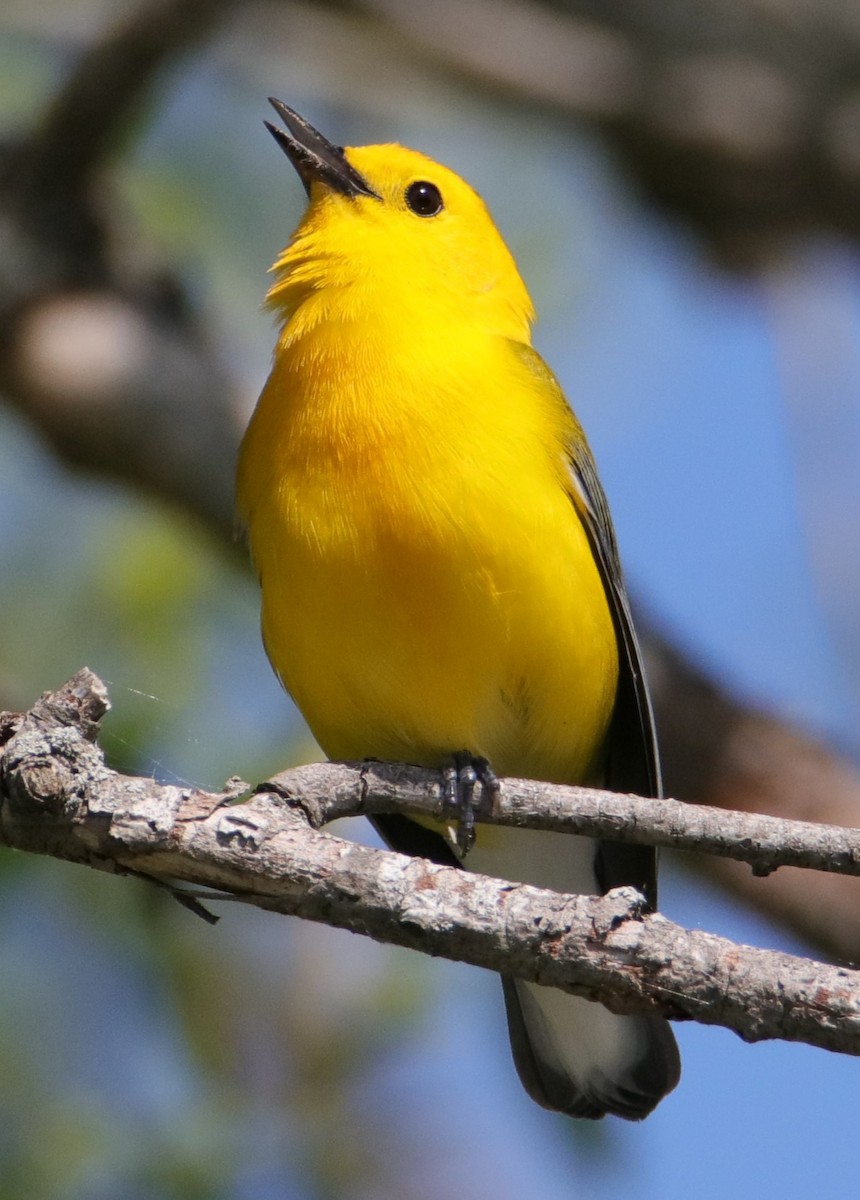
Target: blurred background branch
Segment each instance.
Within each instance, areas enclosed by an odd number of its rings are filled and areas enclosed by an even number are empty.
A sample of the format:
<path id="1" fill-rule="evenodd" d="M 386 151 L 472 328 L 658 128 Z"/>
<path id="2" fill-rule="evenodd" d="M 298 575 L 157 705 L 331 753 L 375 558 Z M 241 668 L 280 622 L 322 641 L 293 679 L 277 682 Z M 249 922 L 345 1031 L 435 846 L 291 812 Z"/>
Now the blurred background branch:
<path id="1" fill-rule="evenodd" d="M 212 32 L 234 5 L 225 0 L 151 0 L 114 27 L 86 53 L 29 133 L 4 145 L 0 169 L 0 388 L 34 422 L 57 453 L 72 465 L 108 475 L 189 508 L 222 535 L 231 528 L 232 476 L 238 423 L 233 386 L 209 336 L 175 275 L 136 245 L 137 237 L 118 210 L 106 178 L 108 167 L 141 120 L 159 76 Z"/>
<path id="2" fill-rule="evenodd" d="M 755 4 L 739 0 L 704 0 L 696 5 L 695 20 L 685 6 L 645 0 L 606 5 L 598 0 L 429 0 L 415 5 L 398 0 L 357 0 L 357 7 L 383 20 L 449 71 L 593 125 L 605 137 L 651 201 L 695 225 L 717 255 L 734 264 L 759 262 L 800 230 L 830 228 L 856 238 L 860 232 L 860 21 L 853 6 L 838 1 L 786 0 Z"/>

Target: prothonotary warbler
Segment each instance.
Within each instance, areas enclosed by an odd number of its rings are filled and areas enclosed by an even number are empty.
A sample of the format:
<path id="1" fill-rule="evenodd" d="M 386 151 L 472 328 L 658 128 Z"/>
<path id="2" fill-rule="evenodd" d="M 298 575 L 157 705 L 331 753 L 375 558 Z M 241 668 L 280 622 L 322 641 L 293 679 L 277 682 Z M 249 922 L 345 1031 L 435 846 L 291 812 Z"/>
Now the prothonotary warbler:
<path id="1" fill-rule="evenodd" d="M 238 505 L 262 588 L 262 630 L 268 657 L 325 752 L 334 759 L 396 759 L 446 771 L 447 787 L 462 805 L 460 834 L 429 830 L 401 816 L 377 820 L 390 846 L 500 877 L 588 895 L 629 883 L 657 903 L 654 851 L 543 832 L 481 827 L 472 846 L 468 807 L 475 776 L 492 789 L 494 773 L 659 795 L 660 781 L 652 714 L 608 509 L 587 442 L 553 375 L 529 343 L 534 308 L 514 262 L 479 195 L 450 169 L 398 144 L 337 148 L 282 102 L 271 101 L 287 130 L 268 126 L 301 178 L 310 199 L 303 220 L 275 264 L 268 301 L 281 323 L 270 374 L 242 444 L 238 476 Z M 574 1116 L 643 1118 L 678 1081 L 680 1060 L 669 1025 L 659 1018 L 616 1016 L 598 1004 L 516 979 L 502 978 L 514 1059 L 526 1091 L 540 1104 Z"/>

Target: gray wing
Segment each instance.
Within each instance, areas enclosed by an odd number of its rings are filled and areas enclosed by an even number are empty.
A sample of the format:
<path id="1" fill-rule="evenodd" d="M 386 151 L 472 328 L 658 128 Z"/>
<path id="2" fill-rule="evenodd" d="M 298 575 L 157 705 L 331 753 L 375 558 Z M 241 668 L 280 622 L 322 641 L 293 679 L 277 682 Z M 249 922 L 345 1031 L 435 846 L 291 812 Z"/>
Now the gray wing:
<path id="1" fill-rule="evenodd" d="M 587 440 L 572 413 L 572 435 L 567 449 L 572 499 L 587 535 L 598 566 L 615 627 L 619 656 L 619 678 L 607 746 L 606 786 L 613 790 L 657 797 L 662 793 L 655 725 L 639 644 L 635 632 L 608 505 Z M 652 848 L 600 841 L 597 852 L 596 866 L 599 884 L 604 891 L 616 886 L 631 885 L 644 893 L 652 909 L 657 906 L 656 853 Z M 515 349 L 532 373 L 555 393 L 559 404 L 569 410 L 559 383 L 535 350 L 523 345 Z"/>
<path id="2" fill-rule="evenodd" d="M 611 790 L 658 797 L 662 792 L 654 718 L 640 650 L 633 623 L 607 504 L 587 443 L 583 440 L 571 451 L 571 472 L 578 509 L 599 567 L 615 625 L 619 655 L 619 679 L 609 734 L 606 784 Z M 616 886 L 632 885 L 644 893 L 652 910 L 657 904 L 657 854 L 653 848 L 601 840 L 597 847 L 596 870 L 599 884 L 605 892 Z"/>
<path id="3" fill-rule="evenodd" d="M 619 683 L 610 736 L 608 775 L 607 783 L 614 790 L 659 797 L 662 791 L 654 719 L 640 649 L 634 627 L 607 503 L 588 445 L 584 439 L 570 450 L 570 467 L 575 502 L 599 567 L 615 625 L 619 650 Z"/>

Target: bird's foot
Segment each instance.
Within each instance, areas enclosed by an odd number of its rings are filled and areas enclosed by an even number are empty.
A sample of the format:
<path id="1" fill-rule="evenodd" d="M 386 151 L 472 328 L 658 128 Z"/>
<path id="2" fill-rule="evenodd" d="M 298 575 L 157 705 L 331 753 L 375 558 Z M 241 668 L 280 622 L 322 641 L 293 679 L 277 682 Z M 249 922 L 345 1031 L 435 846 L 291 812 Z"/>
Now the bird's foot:
<path id="1" fill-rule="evenodd" d="M 450 756 L 443 767 L 443 803 L 446 816 L 455 819 L 457 823 L 453 838 L 456 850 L 460 857 L 465 857 L 475 842 L 475 813 L 481 804 L 491 806 L 500 791 L 499 782 L 487 759 L 459 750 Z M 478 783 L 481 788 L 480 800 L 476 805 L 475 790 Z"/>

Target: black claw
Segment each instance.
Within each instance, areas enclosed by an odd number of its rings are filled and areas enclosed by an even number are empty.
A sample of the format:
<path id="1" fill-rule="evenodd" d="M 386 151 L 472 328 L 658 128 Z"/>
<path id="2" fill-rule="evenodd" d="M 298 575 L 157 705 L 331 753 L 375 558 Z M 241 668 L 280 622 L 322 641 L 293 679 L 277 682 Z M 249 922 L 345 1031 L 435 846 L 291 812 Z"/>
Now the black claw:
<path id="1" fill-rule="evenodd" d="M 489 763 L 485 758 L 474 755 L 466 751 L 453 753 L 443 769 L 443 801 L 446 815 L 457 820 L 456 848 L 462 856 L 466 855 L 475 842 L 475 813 L 478 806 L 475 801 L 476 783 L 481 785 L 481 804 L 490 806 L 499 792 L 499 782 Z"/>

